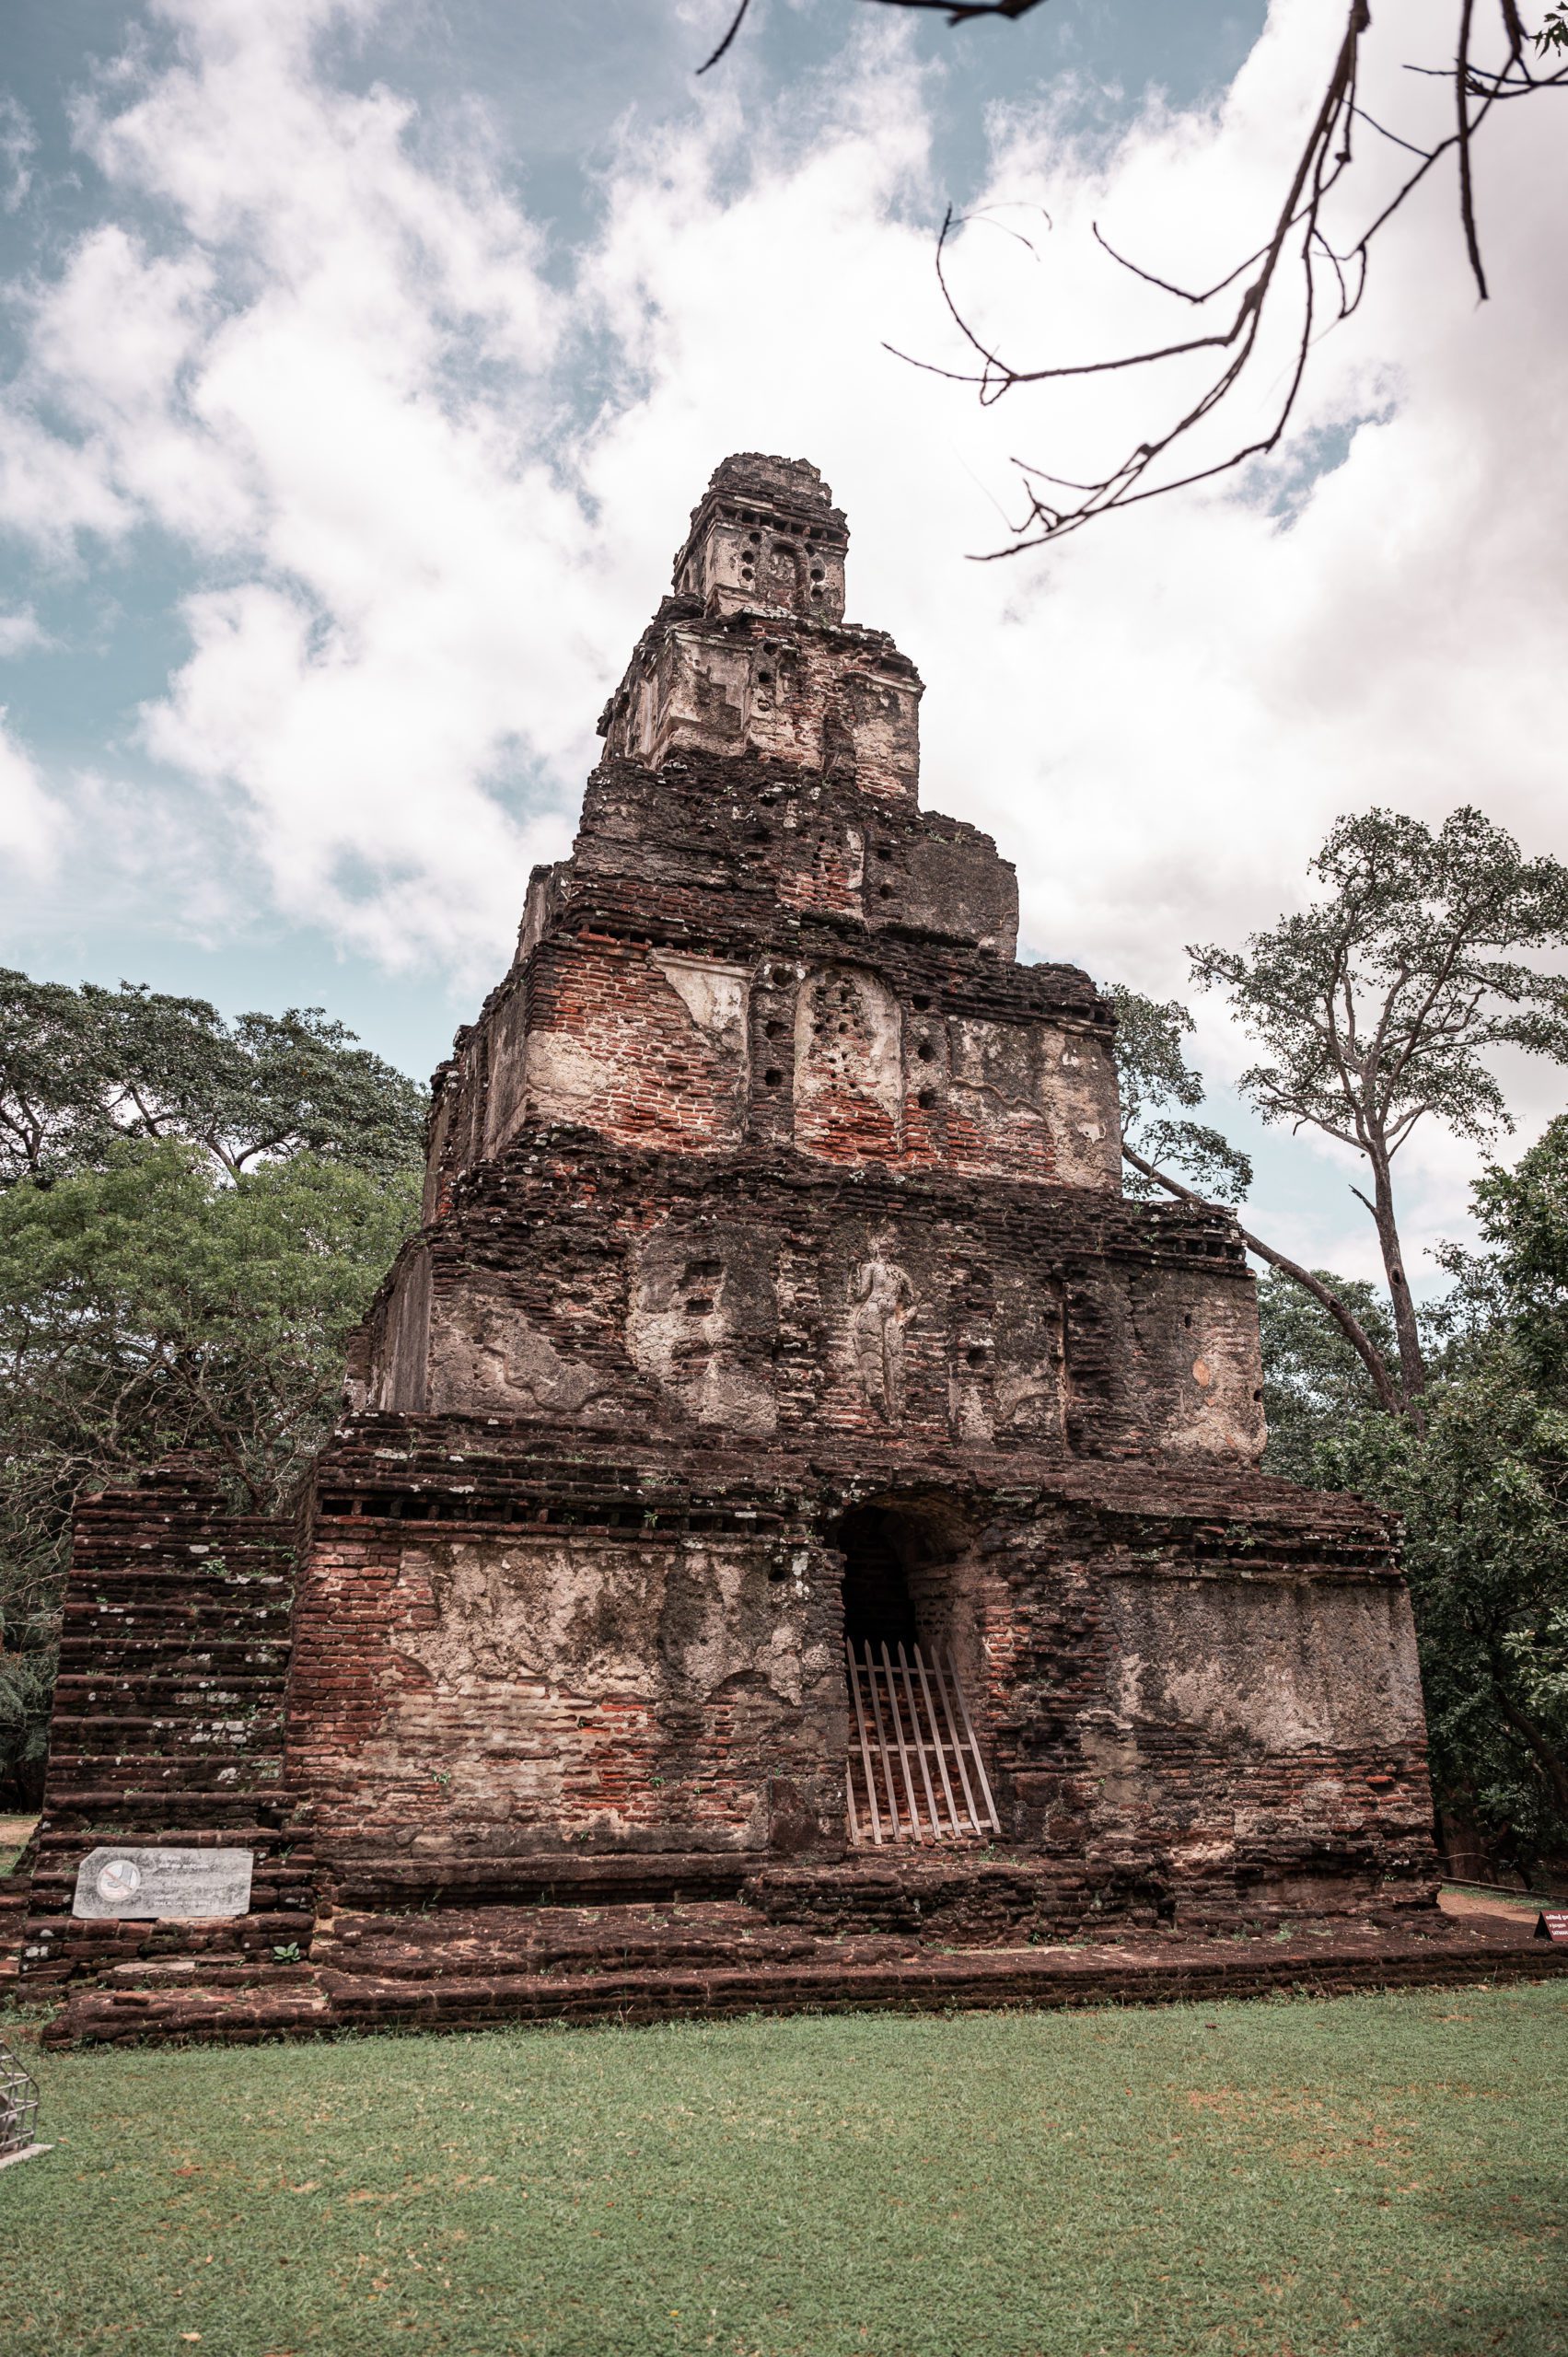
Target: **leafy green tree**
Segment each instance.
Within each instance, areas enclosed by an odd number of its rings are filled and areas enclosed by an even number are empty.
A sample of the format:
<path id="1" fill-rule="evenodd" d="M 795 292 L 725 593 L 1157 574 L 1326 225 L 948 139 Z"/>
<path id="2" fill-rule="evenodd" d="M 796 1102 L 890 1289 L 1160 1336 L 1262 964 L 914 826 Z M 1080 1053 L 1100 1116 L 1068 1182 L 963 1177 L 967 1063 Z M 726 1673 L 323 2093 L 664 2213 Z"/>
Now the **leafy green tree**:
<path id="1" fill-rule="evenodd" d="M 0 969 L 0 1785 L 34 1793 L 41 1769 L 71 1512 L 79 1492 L 132 1477 L 171 1449 L 199 1449 L 226 1472 L 237 1505 L 276 1511 L 294 1495 L 339 1398 L 344 1344 L 416 1214 L 425 1105 L 424 1093 L 315 1008 L 224 1020 L 209 1004 L 133 986 L 72 989 Z"/>
<path id="2" fill-rule="evenodd" d="M 1435 833 L 1421 821 L 1382 809 L 1338 821 L 1311 866 L 1323 889 L 1313 903 L 1234 952 L 1210 946 L 1191 949 L 1195 980 L 1227 993 L 1233 1011 L 1265 1051 L 1238 1084 L 1266 1120 L 1315 1128 L 1365 1157 L 1372 1192 L 1353 1190 L 1373 1216 L 1389 1290 L 1399 1355 L 1400 1408 L 1420 1424 L 1429 1373 L 1400 1245 L 1393 1178 L 1395 1158 L 1423 1120 L 1431 1119 L 1468 1140 L 1484 1141 L 1513 1125 L 1489 1054 L 1505 1047 L 1568 1062 L 1568 981 L 1518 953 L 1556 951 L 1568 942 L 1568 867 L 1550 857 L 1526 861 L 1511 836 L 1469 807 L 1454 813 Z"/>
<path id="3" fill-rule="evenodd" d="M 1269 1436 L 1262 1466 L 1267 1472 L 1310 1486 L 1322 1486 L 1322 1452 L 1326 1444 L 1386 1410 L 1364 1360 L 1318 1298 L 1279 1271 L 1267 1271 L 1259 1283 L 1258 1299 L 1264 1374 L 1263 1404 Z M 1393 1353 L 1393 1334 L 1387 1306 L 1372 1284 L 1319 1270 L 1311 1272 L 1326 1292 L 1349 1307 L 1381 1355 Z"/>
<path id="4" fill-rule="evenodd" d="M 1541 1858 L 1562 1855 L 1568 1840 L 1568 1422 L 1562 1404 L 1531 1392 L 1505 1346 L 1458 1375 L 1434 1382 L 1423 1432 L 1407 1419 L 1373 1414 L 1321 1440 L 1313 1469 L 1325 1485 L 1353 1489 L 1399 1511 L 1406 1522 L 1403 1558 L 1414 1608 L 1436 1794 L 1446 1816 L 1473 1823 L 1491 1855 L 1527 1875 Z"/>
<path id="5" fill-rule="evenodd" d="M 1454 1357 L 1485 1352 L 1504 1337 L 1519 1357 L 1531 1388 L 1543 1395 L 1568 1399 L 1568 1116 L 1559 1116 L 1512 1169 L 1493 1166 L 1472 1189 L 1472 1205 L 1487 1250 L 1476 1255 L 1450 1246 L 1440 1257 L 1456 1283 L 1434 1320 Z"/>
<path id="6" fill-rule="evenodd" d="M 1126 1191 L 1144 1199 L 1171 1184 L 1162 1172 L 1179 1169 L 1203 1197 L 1234 1204 L 1244 1200 L 1252 1181 L 1251 1159 L 1212 1126 L 1190 1118 L 1205 1097 L 1202 1078 L 1187 1064 L 1182 1040 L 1195 1029 L 1191 1013 L 1177 1002 L 1157 1003 L 1118 983 L 1101 986 L 1116 1015 L 1115 1050 L 1122 1123 L 1123 1155 L 1132 1174 Z"/>
<path id="7" fill-rule="evenodd" d="M 1473 1190 L 1483 1248 L 1444 1255 L 1455 1283 L 1425 1320 L 1430 1378 L 1423 1427 L 1378 1409 L 1336 1329 L 1313 1302 L 1265 1281 L 1261 1292 L 1270 1469 L 1327 1487 L 1353 1489 L 1399 1511 L 1406 1521 L 1403 1553 L 1414 1603 L 1436 1791 L 1446 1819 L 1469 1826 L 1497 1863 L 1528 1875 L 1543 1861 L 1568 1853 L 1568 1117 L 1562 1117 L 1512 1170 L 1493 1167 Z"/>
<path id="8" fill-rule="evenodd" d="M 337 1408 L 345 1343 L 418 1212 L 418 1173 L 410 1167 L 391 1178 L 309 1154 L 265 1164 L 229 1181 L 209 1152 L 180 1138 L 122 1141 L 107 1147 L 104 1167 L 0 1193 L 0 1782 L 33 1790 L 41 1768 L 71 1509 L 78 1493 L 132 1476 L 172 1449 L 201 1449 L 226 1472 L 238 1507 L 274 1512 L 293 1496 Z"/>
<path id="9" fill-rule="evenodd" d="M 280 1017 L 253 1012 L 227 1023 L 210 1004 L 123 982 L 118 990 L 39 982 L 14 970 L 0 969 L 0 1187 L 27 1178 L 42 1184 L 68 1171 L 99 1166 L 122 1138 L 184 1138 L 200 1146 L 231 1178 L 260 1160 L 307 1151 L 366 1168 L 399 1169 L 420 1154 L 425 1094 L 317 1008 L 290 1010 Z"/>

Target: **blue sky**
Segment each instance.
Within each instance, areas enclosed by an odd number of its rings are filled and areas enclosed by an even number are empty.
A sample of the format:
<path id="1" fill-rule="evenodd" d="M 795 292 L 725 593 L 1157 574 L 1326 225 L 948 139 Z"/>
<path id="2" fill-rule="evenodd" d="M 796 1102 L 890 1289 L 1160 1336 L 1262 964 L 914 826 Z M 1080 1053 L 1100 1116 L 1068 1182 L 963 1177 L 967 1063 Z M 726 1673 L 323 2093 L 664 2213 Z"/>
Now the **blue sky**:
<path id="1" fill-rule="evenodd" d="M 966 293 L 1032 349 L 1114 344 L 1145 321 L 1086 235 L 1102 215 L 1160 267 L 1200 269 L 1250 244 L 1322 59 L 1321 11 L 1143 0 L 1053 0 L 1024 24 L 963 29 L 839 0 L 760 0 L 728 59 L 697 81 L 730 0 L 596 0 L 592 9 L 458 1 L 241 0 L 22 0 L 6 57 L 0 424 L 0 957 L 39 973 L 199 991 L 227 1009 L 320 1001 L 406 1069 L 427 1071 L 505 964 L 528 864 L 566 848 L 601 701 L 661 588 L 688 510 L 726 449 L 778 447 L 820 463 L 851 516 L 851 614 L 892 628 L 926 676 L 926 800 L 989 826 L 1021 869 L 1027 951 L 1180 993 L 1187 940 L 1236 937 L 1301 897 L 1306 856 L 1337 810 L 1383 799 L 1434 818 L 1473 797 L 1538 849 L 1566 851 L 1556 695 L 1564 610 L 1562 490 L 1520 455 L 1561 437 L 1568 340 L 1533 131 L 1488 161 L 1497 299 L 1479 321 L 1437 202 L 1402 229 L 1367 317 L 1326 346 L 1298 435 L 1271 474 L 1121 521 L 1045 557 L 972 566 L 1015 493 L 1009 458 L 1072 450 L 1123 422 L 1115 403 L 979 412 L 969 395 L 889 358 L 885 342 L 946 359 L 929 250 L 945 203 L 988 209 L 959 247 Z M 1264 1139 L 1256 1217 L 1298 1253 L 1365 1269 L 1367 1244 L 1337 1168 L 1302 1146 Z M 1416 1241 L 1457 1228 L 1474 1157 L 1434 1138 L 1411 1158 Z M 1211 1008 L 1201 1052 L 1221 1088 L 1246 1053 Z M 1425 34 L 1416 0 L 1388 8 L 1390 75 Z M 1560 1074 L 1520 1076 L 1526 1134 L 1561 1101 Z M 1043 215 L 1034 254 L 995 232 Z"/>

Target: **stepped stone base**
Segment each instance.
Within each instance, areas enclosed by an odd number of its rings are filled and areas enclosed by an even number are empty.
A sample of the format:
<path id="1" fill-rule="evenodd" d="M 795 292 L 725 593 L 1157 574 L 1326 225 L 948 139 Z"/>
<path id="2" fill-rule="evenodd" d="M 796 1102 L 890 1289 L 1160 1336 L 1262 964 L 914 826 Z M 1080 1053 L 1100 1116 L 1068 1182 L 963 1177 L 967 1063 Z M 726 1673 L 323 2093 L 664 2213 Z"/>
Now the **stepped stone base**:
<path id="1" fill-rule="evenodd" d="M 53 2048 L 179 2039 L 233 2044 L 353 2030 L 461 2029 L 543 2021 L 636 2024 L 765 2013 L 1145 2003 L 1540 1979 L 1568 1970 L 1568 1954 L 1533 1939 L 1531 1918 L 1452 1918 L 1433 1905 L 1214 1936 L 1144 1928 L 1066 1942 L 1025 1941 L 998 1904 L 992 1932 L 952 1942 L 934 1927 L 828 1932 L 770 1911 L 791 1904 L 779 1875 L 759 1877 L 743 1898 L 632 1904 L 454 1906 L 419 1913 L 343 1909 L 319 1923 L 308 1963 L 148 1959 L 112 1968 L 99 1985 L 76 1991 L 42 2034 Z M 862 1922 L 910 1907 L 914 1880 L 895 1869 L 884 1875 L 881 1909 L 860 1888 Z"/>

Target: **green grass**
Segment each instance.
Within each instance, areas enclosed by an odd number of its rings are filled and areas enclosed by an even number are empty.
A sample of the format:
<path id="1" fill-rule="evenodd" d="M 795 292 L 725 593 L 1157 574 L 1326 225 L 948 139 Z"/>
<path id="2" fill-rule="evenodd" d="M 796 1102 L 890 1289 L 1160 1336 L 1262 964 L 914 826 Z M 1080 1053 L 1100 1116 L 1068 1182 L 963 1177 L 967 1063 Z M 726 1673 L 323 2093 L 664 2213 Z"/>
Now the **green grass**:
<path id="1" fill-rule="evenodd" d="M 734 2357 L 1138 2357 L 1202 2351 L 1234 2357 L 1551 2357 L 1568 2351 L 1562 2084 L 1568 1989 L 1561 1982 L 1515 1988 L 1084 2014 L 807 2018 L 626 2031 L 524 2031 L 235 2050 L 156 2050 L 41 2057 L 49 2154 L 0 2175 L 0 2339 L 9 2357 L 68 2357 L 85 2351 L 212 2357 L 377 2357 L 398 2349 L 455 2357 L 717 2351 Z"/>

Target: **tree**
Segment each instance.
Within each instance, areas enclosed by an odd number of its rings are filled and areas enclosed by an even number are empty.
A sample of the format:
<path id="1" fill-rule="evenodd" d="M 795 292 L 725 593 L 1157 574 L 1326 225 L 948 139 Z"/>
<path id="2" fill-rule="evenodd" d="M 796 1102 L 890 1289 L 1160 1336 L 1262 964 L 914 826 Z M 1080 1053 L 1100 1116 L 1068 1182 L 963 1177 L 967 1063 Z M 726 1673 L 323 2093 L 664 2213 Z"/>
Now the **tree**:
<path id="1" fill-rule="evenodd" d="M 1205 1098 L 1202 1079 L 1186 1062 L 1181 1039 L 1194 1029 L 1192 1016 L 1179 1002 L 1156 1003 L 1119 984 L 1103 986 L 1118 1016 L 1114 1044 L 1121 1113 L 1123 1158 L 1134 1175 L 1128 1191 L 1144 1196 L 1156 1190 L 1197 1204 L 1214 1198 L 1235 1203 L 1244 1199 L 1251 1181 L 1251 1161 L 1215 1130 L 1185 1117 Z M 1384 1343 L 1358 1313 L 1355 1289 L 1302 1266 L 1237 1221 L 1237 1233 L 1249 1250 L 1318 1304 L 1359 1360 L 1379 1405 L 1393 1413 L 1400 1408 Z M 1195 1185 L 1176 1178 L 1170 1166 L 1184 1170 Z"/>
<path id="2" fill-rule="evenodd" d="M 1280 1271 L 1270 1270 L 1259 1283 L 1258 1300 L 1264 1377 L 1263 1401 L 1268 1434 L 1262 1469 L 1307 1486 L 1320 1486 L 1324 1446 L 1388 1410 L 1365 1364 L 1319 1298 Z M 1321 1270 L 1312 1271 L 1324 1291 L 1350 1309 L 1386 1363 L 1394 1353 L 1394 1338 L 1387 1306 L 1372 1284 Z"/>
<path id="3" fill-rule="evenodd" d="M 223 1020 L 208 1004 L 134 987 L 70 989 L 0 970 L 0 1782 L 34 1795 L 41 1771 L 72 1508 L 80 1492 L 131 1478 L 172 1448 L 201 1449 L 226 1473 L 236 1505 L 271 1512 L 287 1506 L 337 1407 L 345 1341 L 417 1215 L 424 1094 L 316 1009 Z"/>
<path id="4" fill-rule="evenodd" d="M 0 1782 L 34 1784 L 41 1768 L 72 1507 L 80 1492 L 128 1479 L 172 1449 L 201 1449 L 226 1473 L 239 1508 L 277 1512 L 293 1497 L 338 1406 L 346 1335 L 360 1319 L 402 1238 L 418 1218 L 418 1173 L 410 1167 L 393 1178 L 308 1154 L 265 1164 L 229 1181 L 210 1154 L 185 1139 L 124 1140 L 107 1148 L 104 1167 L 0 1193 Z"/>
<path id="5" fill-rule="evenodd" d="M 1493 1166 L 1472 1190 L 1473 1208 L 1488 1251 L 1476 1255 L 1450 1246 L 1439 1257 L 1456 1283 L 1436 1320 L 1451 1349 L 1481 1349 L 1501 1333 L 1506 1336 L 1524 1366 L 1532 1390 L 1568 1399 L 1568 1116 L 1559 1116 L 1513 1169 Z"/>
<path id="6" fill-rule="evenodd" d="M 1127 1191 L 1142 1198 L 1171 1184 L 1155 1166 L 1167 1165 L 1184 1171 L 1202 1193 L 1232 1204 L 1244 1200 L 1253 1178 L 1250 1159 L 1211 1126 L 1185 1118 L 1205 1099 L 1202 1078 L 1187 1064 L 1181 1040 L 1195 1028 L 1191 1013 L 1177 1002 L 1157 1003 L 1121 984 L 1109 983 L 1101 987 L 1116 1016 L 1115 1051 L 1122 1125 L 1123 1155 L 1133 1174 Z"/>
<path id="7" fill-rule="evenodd" d="M 1366 49 L 1374 34 L 1370 0 L 1342 0 L 1325 25 L 1325 83 L 1255 248 L 1214 284 L 1191 289 L 1128 260 L 1094 226 L 1095 238 L 1112 263 L 1201 317 L 1189 334 L 1178 331 L 1139 350 L 1047 366 L 1022 366 L 970 325 L 949 285 L 947 250 L 959 223 L 949 207 L 936 247 L 937 281 L 947 312 L 973 356 L 958 370 L 914 364 L 975 389 L 987 407 L 1014 390 L 1134 372 L 1178 385 L 1173 413 L 1153 424 L 1105 475 L 1085 482 L 1017 460 L 1025 511 L 1002 555 L 1060 540 L 1098 517 L 1217 476 L 1277 448 L 1295 410 L 1314 342 L 1361 306 L 1376 238 L 1437 167 L 1452 168 L 1460 238 L 1480 299 L 1488 299 L 1476 201 L 1473 148 L 1481 129 L 1504 106 L 1568 86 L 1568 20 L 1562 6 L 1551 6 L 1532 36 L 1515 0 L 1443 0 L 1448 29 L 1435 64 L 1414 64 L 1413 74 L 1448 86 L 1450 128 L 1439 134 L 1415 120 L 1397 129 L 1372 117 L 1363 101 Z M 1243 401 L 1256 386 L 1267 421 L 1208 463 L 1187 456 L 1189 443 L 1225 404 Z M 1040 0 L 874 0 L 875 5 L 942 14 L 951 27 L 1030 16 Z M 706 74 L 730 51 L 751 4 L 738 0 L 719 45 L 696 71 Z M 1212 360 L 1212 369 L 1194 398 L 1185 372 L 1191 359 Z M 1395 165 L 1391 181 L 1367 170 L 1367 152 Z M 1281 316 L 1290 349 L 1283 370 L 1274 328 Z"/>
<path id="8" fill-rule="evenodd" d="M 1568 1422 L 1562 1402 L 1543 1399 L 1520 1382 L 1518 1366 L 1501 1347 L 1475 1365 L 1434 1384 L 1423 1433 L 1405 1419 L 1372 1416 L 1325 1438 L 1314 1457 L 1314 1476 L 1322 1486 L 1351 1489 L 1398 1510 L 1404 1521 L 1403 1560 L 1414 1608 L 1435 1792 L 1444 1814 L 1474 1823 L 1488 1852 L 1527 1875 L 1541 1856 L 1562 1855 L 1568 1843 Z"/>
<path id="9" fill-rule="evenodd" d="M 1419 820 L 1379 809 L 1338 822 L 1311 865 L 1324 896 L 1235 952 L 1210 946 L 1190 950 L 1195 981 L 1227 993 L 1233 1011 L 1266 1051 L 1237 1084 L 1267 1120 L 1314 1128 L 1365 1157 L 1373 1192 L 1353 1190 L 1373 1216 L 1388 1285 L 1400 1360 L 1400 1408 L 1420 1422 L 1428 1377 L 1419 1323 L 1405 1271 L 1393 1187 L 1394 1158 L 1428 1117 L 1467 1139 L 1484 1142 L 1513 1124 L 1487 1053 L 1504 1046 L 1568 1062 L 1568 982 L 1514 954 L 1568 944 L 1568 867 L 1550 857 L 1526 861 L 1512 837 L 1469 807 L 1454 813 L 1435 833 Z"/>
<path id="10" fill-rule="evenodd" d="M 231 1178 L 258 1160 L 306 1151 L 363 1167 L 396 1171 L 421 1151 L 425 1094 L 316 1008 L 290 1010 L 280 1017 L 250 1012 L 227 1024 L 210 1004 L 123 982 L 118 991 L 39 982 L 14 970 L 0 969 L 0 1188 L 24 1178 L 43 1183 L 66 1171 L 100 1166 L 118 1139 L 182 1137 L 199 1145 Z"/>
<path id="11" fill-rule="evenodd" d="M 1562 1118 L 1512 1170 L 1493 1167 L 1472 1191 L 1483 1249 L 1445 1253 L 1454 1287 L 1426 1317 L 1431 1376 L 1423 1428 L 1377 1408 L 1334 1328 L 1312 1301 L 1265 1281 L 1260 1292 L 1270 1469 L 1319 1486 L 1354 1490 L 1399 1511 L 1404 1521 L 1403 1556 L 1414 1606 L 1436 1795 L 1451 1830 L 1467 1829 L 1496 1864 L 1526 1875 L 1568 1851 L 1568 1117 Z M 1368 1321 L 1386 1310 L 1367 1300 Z"/>

